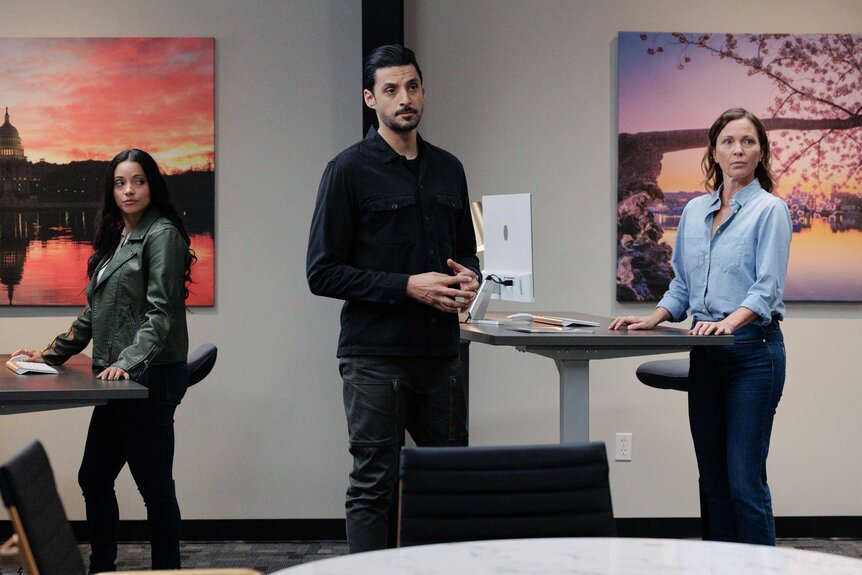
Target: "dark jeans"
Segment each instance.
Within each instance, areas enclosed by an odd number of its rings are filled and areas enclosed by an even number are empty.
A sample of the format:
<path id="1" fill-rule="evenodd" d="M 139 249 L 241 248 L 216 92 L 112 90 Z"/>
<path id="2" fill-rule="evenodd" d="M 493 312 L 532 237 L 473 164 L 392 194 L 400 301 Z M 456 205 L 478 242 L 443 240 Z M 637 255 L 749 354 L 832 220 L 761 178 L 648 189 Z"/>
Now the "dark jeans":
<path id="1" fill-rule="evenodd" d="M 353 464 L 346 500 L 347 534 L 350 553 L 386 548 L 390 506 L 397 480 L 400 449 L 406 429 L 418 446 L 461 446 L 467 444 L 466 405 L 459 357 L 407 357 L 351 356 L 341 358 L 339 367 L 343 381 L 343 395 Z"/>
<path id="2" fill-rule="evenodd" d="M 78 479 L 85 499 L 87 520 L 91 542 L 90 573 L 115 570 L 119 519 L 118 504 L 114 489 L 115 479 L 126 463 L 145 502 L 150 536 L 153 569 L 180 569 L 179 545 L 181 520 L 172 473 L 174 450 L 174 413 L 186 391 L 189 373 L 187 363 L 164 366 L 151 366 L 138 381 L 150 390 L 148 399 L 114 400 L 93 409 L 83 458 Z"/>
<path id="3" fill-rule="evenodd" d="M 782 334 L 777 321 L 766 327 L 749 324 L 734 333 L 735 346 L 695 347 L 690 356 L 689 420 L 698 464 L 701 487 L 708 509 L 711 538 L 715 540 L 771 545 L 775 545 L 775 531 L 770 492 L 767 482 L 766 463 L 774 415 L 782 393 L 785 379 L 786 357 Z"/>

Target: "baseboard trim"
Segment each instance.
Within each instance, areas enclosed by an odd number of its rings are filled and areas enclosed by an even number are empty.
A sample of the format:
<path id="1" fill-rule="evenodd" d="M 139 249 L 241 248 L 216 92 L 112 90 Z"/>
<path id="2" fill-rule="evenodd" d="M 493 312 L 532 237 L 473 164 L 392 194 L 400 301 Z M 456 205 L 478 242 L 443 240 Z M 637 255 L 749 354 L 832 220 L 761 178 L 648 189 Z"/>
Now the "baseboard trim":
<path id="1" fill-rule="evenodd" d="M 862 538 L 862 516 L 803 516 L 799 517 L 776 517 L 776 537 L 781 538 Z M 616 518 L 618 536 L 623 537 L 671 538 L 699 538 L 701 534 L 701 518 Z"/>
<path id="2" fill-rule="evenodd" d="M 667 538 L 679 539 L 686 538 L 699 538 L 701 534 L 701 523 L 700 518 L 616 518 L 617 536 L 622 537 Z"/>
<path id="3" fill-rule="evenodd" d="M 183 520 L 183 541 L 290 541 L 345 540 L 345 521 L 341 519 L 239 519 L 235 520 Z M 862 539 L 862 516 L 808 516 L 804 517 L 776 517 L 776 530 L 778 538 L 847 538 Z M 700 518 L 616 518 L 618 536 L 624 537 L 667 538 L 699 538 L 701 531 Z M 149 539 L 146 520 L 127 520 L 120 523 L 120 541 L 145 541 Z M 72 521 L 71 524 L 77 540 L 84 542 L 88 540 L 85 521 Z M 5 540 L 12 531 L 11 522 L 0 520 L 0 540 Z"/>
<path id="4" fill-rule="evenodd" d="M 778 538 L 845 538 L 862 539 L 862 516 L 825 516 L 823 517 L 782 517 L 776 518 L 776 532 Z"/>

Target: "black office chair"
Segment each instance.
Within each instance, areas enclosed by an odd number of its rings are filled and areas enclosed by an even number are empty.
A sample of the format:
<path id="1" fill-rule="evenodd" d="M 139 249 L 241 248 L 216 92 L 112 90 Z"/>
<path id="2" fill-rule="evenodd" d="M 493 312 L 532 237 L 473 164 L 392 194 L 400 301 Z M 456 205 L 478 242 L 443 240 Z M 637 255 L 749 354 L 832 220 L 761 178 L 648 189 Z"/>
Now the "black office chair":
<path id="1" fill-rule="evenodd" d="M 428 447 L 402 448 L 400 463 L 400 501 L 399 546 L 461 541 L 492 539 L 577 536 L 612 536 L 616 534 L 609 484 L 607 455 L 603 443 L 499 447 Z"/>
<path id="2" fill-rule="evenodd" d="M 87 572 L 81 554 L 57 491 L 52 469 L 46 453 L 41 443 L 36 440 L 0 468 L 0 493 L 9 513 L 18 541 L 19 559 L 29 575 L 83 575 Z M 249 569 L 193 569 L 189 570 L 163 570 L 146 572 L 151 573 L 185 575 L 261 575 L 256 571 Z M 124 573 L 144 573 L 142 570 Z"/>
<path id="3" fill-rule="evenodd" d="M 204 379 L 211 371 L 217 359 L 217 348 L 214 344 L 206 343 L 201 345 L 189 354 L 187 362 L 188 362 L 190 378 L 189 383 L 189 388 Z"/>
<path id="4" fill-rule="evenodd" d="M 663 389 L 671 389 L 688 392 L 689 386 L 689 358 L 682 359 L 658 360 L 643 363 L 637 368 L 636 373 L 637 378 L 644 384 L 654 388 Z"/>
<path id="5" fill-rule="evenodd" d="M 40 442 L 36 441 L 0 468 L 0 491 L 18 538 L 19 554 L 25 568 L 31 575 L 78 574 L 84 575 L 86 571 L 84 563 L 58 494 L 51 467 L 46 454 Z"/>

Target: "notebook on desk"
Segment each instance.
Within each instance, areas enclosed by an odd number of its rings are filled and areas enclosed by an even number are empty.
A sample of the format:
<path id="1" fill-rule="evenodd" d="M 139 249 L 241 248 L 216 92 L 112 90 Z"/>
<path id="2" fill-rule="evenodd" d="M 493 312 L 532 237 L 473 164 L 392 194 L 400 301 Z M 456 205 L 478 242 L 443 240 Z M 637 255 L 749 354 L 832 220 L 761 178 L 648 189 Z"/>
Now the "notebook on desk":
<path id="1" fill-rule="evenodd" d="M 28 373 L 39 373 L 58 374 L 58 371 L 54 368 L 44 363 L 30 362 L 25 360 L 30 358 L 24 355 L 18 355 L 9 359 L 6 363 L 7 368 L 15 372 L 16 374 L 21 375 Z"/>
<path id="2" fill-rule="evenodd" d="M 601 323 L 583 319 L 552 316 L 532 315 L 532 319 L 534 322 L 553 325 L 569 327 L 574 326 L 580 326 L 599 327 Z"/>
<path id="3" fill-rule="evenodd" d="M 555 333 L 559 334 L 572 333 L 594 333 L 596 328 L 590 327 L 584 327 L 562 326 L 553 327 L 549 326 L 545 327 L 535 327 L 525 326 L 523 327 L 506 327 L 507 330 L 525 333 L 536 333 L 551 334 Z"/>

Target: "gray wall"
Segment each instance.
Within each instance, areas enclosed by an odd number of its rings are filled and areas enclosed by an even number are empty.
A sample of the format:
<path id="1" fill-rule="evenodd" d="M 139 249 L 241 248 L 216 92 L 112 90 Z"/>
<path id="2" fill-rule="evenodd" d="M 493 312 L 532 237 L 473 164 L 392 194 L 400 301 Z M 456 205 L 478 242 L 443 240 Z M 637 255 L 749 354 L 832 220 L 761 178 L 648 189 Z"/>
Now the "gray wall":
<path id="1" fill-rule="evenodd" d="M 219 365 L 207 381 L 190 391 L 177 415 L 178 448 L 175 470 L 184 518 L 341 518 L 349 460 L 335 357 L 339 302 L 310 296 L 304 280 L 305 244 L 318 181 L 327 160 L 360 137 L 360 1 L 244 1 L 204 0 L 81 2 L 0 2 L 0 34 L 7 36 L 208 36 L 216 37 L 217 177 L 217 307 L 197 310 L 189 317 L 192 342 L 213 341 L 220 346 Z M 857 32 L 862 28 L 862 14 L 856 1 L 801 2 L 605 1 L 407 0 L 407 41 L 418 51 L 429 95 L 422 135 L 457 154 L 465 164 L 473 198 L 492 193 L 533 192 L 534 202 L 537 302 L 532 309 L 578 309 L 604 315 L 648 310 L 614 303 L 616 76 L 615 34 L 621 30 Z M 862 436 L 857 414 L 862 398 L 857 362 L 861 308 L 855 305 L 790 305 L 785 330 L 789 352 L 788 381 L 776 421 L 769 471 L 777 515 L 862 515 L 856 487 L 862 464 L 852 439 Z M 591 436 L 612 444 L 615 431 L 633 432 L 633 463 L 611 465 L 614 506 L 618 517 L 676 517 L 697 515 L 696 471 L 687 426 L 684 395 L 644 388 L 633 377 L 640 359 L 600 361 L 592 366 Z M 472 345 L 471 431 L 473 444 L 556 442 L 558 435 L 558 378 L 552 361 L 503 349 Z M 84 516 L 75 477 L 86 432 L 88 409 L 0 417 L 0 458 L 7 458 L 36 436 L 46 443 L 67 510 L 74 520 Z M 67 326 L 77 309 L 0 309 L 0 350 L 43 344 Z M 126 471 L 118 484 L 123 518 L 142 518 L 145 510 Z"/>
<path id="2" fill-rule="evenodd" d="M 7 36 L 208 36 L 216 37 L 216 308 L 194 310 L 189 319 L 191 344 L 213 340 L 221 350 L 213 375 L 189 393 L 177 413 L 177 453 L 175 471 L 184 518 L 334 518 L 343 513 L 343 492 L 349 467 L 338 375 L 334 358 L 339 304 L 311 296 L 305 282 L 304 265 L 307 234 L 319 178 L 327 161 L 361 135 L 361 54 L 360 1 L 298 1 L 138 0 L 114 2 L 0 2 L 0 34 Z M 35 436 L 42 439 L 52 459 L 70 517 L 83 518 L 83 503 L 75 479 L 86 433 L 89 409 L 0 418 L 0 456 L 7 457 Z M 66 328 L 77 310 L 0 309 L 0 349 L 11 351 L 22 345 L 44 345 Z M 118 490 L 124 518 L 144 518 L 144 506 L 126 470 Z"/>
<path id="3" fill-rule="evenodd" d="M 407 0 L 407 40 L 421 57 L 428 99 L 422 134 L 463 159 L 474 199 L 483 194 L 533 192 L 536 291 L 535 309 L 577 309 L 605 315 L 648 312 L 652 306 L 621 305 L 614 302 L 616 178 L 616 34 L 620 31 L 858 33 L 862 28 L 862 11 L 857 1 L 834 1 L 815 5 L 805 1 L 621 1 Z M 768 470 L 776 515 L 861 515 L 862 500 L 854 494 L 862 470 L 861 451 L 846 437 L 862 438 L 858 414 L 862 399 L 857 362 L 862 311 L 858 305 L 791 304 L 784 327 L 789 358 L 785 392 L 777 413 Z M 619 517 L 676 517 L 697 515 L 697 476 L 683 393 L 649 389 L 635 381 L 634 370 L 647 357 L 591 363 L 591 438 L 613 445 L 615 432 L 633 432 L 633 462 L 610 465 L 615 514 Z M 553 442 L 558 436 L 556 371 L 552 361 L 504 349 L 472 345 L 471 439 L 475 444 Z"/>

